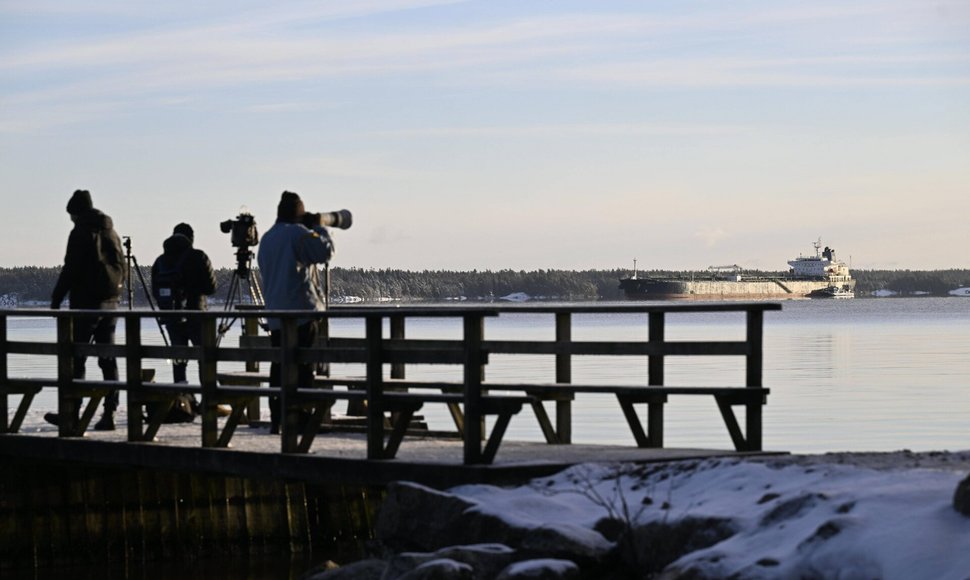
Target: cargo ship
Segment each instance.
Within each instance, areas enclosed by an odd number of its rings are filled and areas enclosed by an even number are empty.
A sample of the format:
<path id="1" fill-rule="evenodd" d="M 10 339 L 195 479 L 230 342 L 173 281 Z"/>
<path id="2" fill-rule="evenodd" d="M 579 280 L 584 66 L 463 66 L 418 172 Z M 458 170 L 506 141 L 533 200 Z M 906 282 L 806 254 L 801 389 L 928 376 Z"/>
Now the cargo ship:
<path id="1" fill-rule="evenodd" d="M 815 256 L 800 256 L 788 261 L 790 268 L 787 274 L 772 275 L 760 274 L 756 275 L 746 274 L 740 266 L 711 266 L 707 271 L 679 277 L 639 277 L 635 261 L 633 276 L 620 280 L 619 287 L 629 300 L 749 300 L 815 298 L 854 298 L 855 283 L 846 264 L 836 259 L 835 251 L 827 246 L 823 249 L 820 239 L 813 243 Z"/>

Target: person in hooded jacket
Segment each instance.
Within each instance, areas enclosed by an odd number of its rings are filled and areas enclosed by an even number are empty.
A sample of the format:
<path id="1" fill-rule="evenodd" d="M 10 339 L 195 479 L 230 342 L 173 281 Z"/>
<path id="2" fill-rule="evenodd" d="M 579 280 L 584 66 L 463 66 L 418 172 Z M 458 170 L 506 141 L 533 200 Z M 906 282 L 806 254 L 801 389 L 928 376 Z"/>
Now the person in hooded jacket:
<path id="1" fill-rule="evenodd" d="M 118 308 L 124 280 L 123 276 L 107 285 L 100 283 L 94 274 L 110 268 L 123 273 L 123 253 L 120 239 L 113 227 L 112 218 L 94 208 L 90 193 L 86 190 L 75 190 L 66 207 L 75 225 L 69 235 L 64 263 L 52 293 L 51 308 L 58 309 L 65 298 L 69 297 L 70 309 L 105 310 L 105 315 L 78 317 L 73 322 L 73 342 L 83 344 L 93 341 L 98 344 L 114 344 L 117 318 L 109 313 Z M 104 397 L 103 415 L 94 428 L 98 430 L 115 430 L 114 414 L 119 404 L 118 390 L 113 390 Z M 119 376 L 115 357 L 99 357 L 98 361 L 104 380 L 118 380 Z M 74 358 L 74 379 L 84 379 L 86 357 L 82 355 Z M 57 413 L 47 413 L 44 419 L 58 426 L 62 418 Z M 80 400 L 72 411 L 76 417 L 80 409 Z"/>
<path id="2" fill-rule="evenodd" d="M 172 235 L 163 242 L 163 254 L 156 259 L 152 267 L 152 293 L 161 306 L 162 293 L 175 291 L 177 295 L 176 304 L 168 304 L 168 308 L 180 310 L 207 310 L 207 297 L 216 291 L 216 280 L 209 257 L 204 251 L 194 248 L 194 230 L 188 223 L 180 223 L 174 227 Z M 194 345 L 201 345 L 201 326 L 199 320 L 168 317 L 163 320 L 173 346 L 187 346 L 190 342 Z M 187 365 L 186 361 L 176 361 L 173 365 L 173 379 L 175 383 L 187 383 L 186 371 Z M 165 276 L 171 272 L 177 273 L 174 281 L 177 288 L 161 288 L 161 280 L 166 279 L 166 284 L 172 284 L 172 276 Z"/>
<path id="3" fill-rule="evenodd" d="M 257 259 L 262 280 L 266 308 L 270 310 L 298 310 L 321 311 L 326 309 L 325 289 L 320 284 L 317 265 L 329 262 L 334 252 L 334 246 L 327 229 L 319 224 L 306 225 L 303 220 L 306 213 L 303 202 L 297 193 L 284 191 L 278 205 L 276 222 L 265 234 L 260 243 Z M 303 347 L 313 346 L 318 333 L 318 319 L 301 319 L 298 325 L 298 346 Z M 271 397 L 269 401 L 271 416 L 271 433 L 279 433 L 281 420 L 280 402 L 278 397 Z M 314 364 L 299 364 L 299 382 L 300 386 L 310 386 L 313 380 Z M 281 321 L 270 317 L 267 322 L 270 332 L 272 345 L 278 347 L 281 343 Z M 270 385 L 280 385 L 281 371 L 279 363 L 271 363 Z"/>

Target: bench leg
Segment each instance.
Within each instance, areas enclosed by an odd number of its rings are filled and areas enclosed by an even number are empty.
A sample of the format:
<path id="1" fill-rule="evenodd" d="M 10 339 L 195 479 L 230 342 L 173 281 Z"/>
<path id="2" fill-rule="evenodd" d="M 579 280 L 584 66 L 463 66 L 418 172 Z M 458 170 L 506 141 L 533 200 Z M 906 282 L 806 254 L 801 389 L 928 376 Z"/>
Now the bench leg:
<path id="1" fill-rule="evenodd" d="M 332 401 L 320 401 L 314 407 L 314 409 L 307 421 L 297 445 L 297 453 L 308 453 L 314 439 L 334 402 Z"/>
<path id="2" fill-rule="evenodd" d="M 501 441 L 514 413 L 502 413 L 497 416 L 496 422 L 488 439 L 485 447 L 482 453 L 482 459 L 485 464 L 490 464 L 492 463 L 500 445 Z"/>
<path id="3" fill-rule="evenodd" d="M 723 397 L 714 395 L 720 412 L 724 420 L 730 436 L 737 451 L 743 451 L 747 450 L 748 444 L 736 418 L 729 400 Z"/>
<path id="4" fill-rule="evenodd" d="M 457 403 L 448 403 L 447 407 L 456 426 L 459 437 L 463 439 L 465 435 L 464 415 L 461 409 Z"/>
<path id="5" fill-rule="evenodd" d="M 79 421 L 78 426 L 77 436 L 83 436 L 92 420 L 103 397 L 103 395 L 92 395 Z"/>
<path id="6" fill-rule="evenodd" d="M 618 395 L 618 400 L 627 422 L 635 439 L 637 446 L 642 448 L 649 447 L 649 440 L 640 422 L 640 419 L 633 405 L 633 401 L 630 398 Z"/>
<path id="7" fill-rule="evenodd" d="M 247 403 L 238 402 L 232 405 L 232 411 L 225 424 L 216 444 L 216 447 L 223 448 L 228 448 L 231 439 L 241 419 L 243 414 L 247 409 Z"/>
<path id="8" fill-rule="evenodd" d="M 40 389 L 23 393 L 21 401 L 10 424 L 5 430 L 4 432 L 11 433 L 18 433 L 28 410 L 35 396 Z M 4 413 L 5 417 L 6 419 L 6 413 Z"/>
<path id="9" fill-rule="evenodd" d="M 556 430 L 553 426 L 549 416 L 541 400 L 531 402 L 531 406 L 538 422 L 541 430 L 548 444 L 560 444 L 561 440 Z"/>
<path id="10" fill-rule="evenodd" d="M 148 418 L 148 424 L 145 429 L 145 432 L 139 435 L 141 441 L 153 441 L 159 430 L 164 419 L 170 411 L 174 404 L 174 399 L 153 406 Z"/>
<path id="11" fill-rule="evenodd" d="M 643 448 L 663 448 L 664 417 L 664 406 L 667 400 L 666 395 L 655 395 L 645 398 L 616 395 L 638 447 Z M 647 429 L 645 432 L 640 422 L 640 418 L 634 407 L 634 403 L 647 403 Z"/>
<path id="12" fill-rule="evenodd" d="M 384 458 L 389 459 L 394 458 L 402 442 L 413 416 L 422 405 L 419 403 L 396 412 L 398 419 L 394 424 L 384 448 Z"/>

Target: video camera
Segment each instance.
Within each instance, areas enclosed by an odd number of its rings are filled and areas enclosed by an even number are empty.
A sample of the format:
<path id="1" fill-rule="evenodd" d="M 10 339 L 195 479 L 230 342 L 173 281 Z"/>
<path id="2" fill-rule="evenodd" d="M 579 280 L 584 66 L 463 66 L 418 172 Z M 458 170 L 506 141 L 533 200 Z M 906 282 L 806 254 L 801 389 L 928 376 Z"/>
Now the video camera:
<path id="1" fill-rule="evenodd" d="M 233 247 L 244 248 L 258 244 L 259 237 L 254 216 L 247 212 L 241 212 L 235 219 L 226 220 L 220 223 L 220 228 L 222 232 L 231 234 L 231 243 Z"/>
<path id="2" fill-rule="evenodd" d="M 315 226 L 334 227 L 341 229 L 347 229 L 351 227 L 352 223 L 352 213 L 345 209 L 340 211 L 316 213 L 307 212 L 303 215 L 302 220 L 303 225 L 311 228 Z"/>

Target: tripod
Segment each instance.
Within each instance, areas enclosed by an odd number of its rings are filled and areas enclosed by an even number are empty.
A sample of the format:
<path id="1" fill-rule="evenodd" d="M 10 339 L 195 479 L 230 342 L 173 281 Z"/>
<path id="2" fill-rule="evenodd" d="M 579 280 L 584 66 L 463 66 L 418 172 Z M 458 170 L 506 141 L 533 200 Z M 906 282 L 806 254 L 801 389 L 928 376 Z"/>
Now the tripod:
<path id="1" fill-rule="evenodd" d="M 232 275 L 224 310 L 228 312 L 241 303 L 244 290 L 247 294 L 251 305 L 264 306 L 264 300 L 258 277 L 254 275 L 251 268 L 253 253 L 248 246 L 240 246 L 236 253 L 237 266 Z M 221 340 L 239 317 L 228 315 L 219 322 L 217 340 Z"/>
<path id="2" fill-rule="evenodd" d="M 128 306 L 129 311 L 133 309 L 134 295 L 134 290 L 131 273 L 133 268 L 136 273 L 147 301 L 152 311 L 157 309 L 152 296 L 136 258 L 131 251 L 132 245 L 130 236 L 123 236 L 123 245 L 125 249 L 125 255 L 127 275 L 126 276 L 126 286 Z M 169 346 L 169 340 L 159 318 L 155 318 L 165 346 Z"/>

